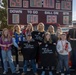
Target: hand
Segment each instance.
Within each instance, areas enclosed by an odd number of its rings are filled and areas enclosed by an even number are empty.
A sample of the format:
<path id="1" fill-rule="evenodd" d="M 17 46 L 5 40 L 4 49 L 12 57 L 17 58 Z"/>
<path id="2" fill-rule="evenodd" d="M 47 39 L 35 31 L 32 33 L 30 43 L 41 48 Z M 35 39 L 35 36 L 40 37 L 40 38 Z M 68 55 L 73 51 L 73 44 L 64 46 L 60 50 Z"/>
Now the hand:
<path id="1" fill-rule="evenodd" d="M 39 42 L 37 43 L 40 45 L 43 43 Z"/>
<path id="2" fill-rule="evenodd" d="M 53 45 L 56 45 L 56 43 L 53 43 Z"/>
<path id="3" fill-rule="evenodd" d="M 10 44 L 9 44 L 5 47 L 10 47 Z"/>
<path id="4" fill-rule="evenodd" d="M 20 46 L 19 48 L 18 46 L 18 50 L 21 50 Z"/>
<path id="5" fill-rule="evenodd" d="M 65 51 L 61 50 L 60 53 L 63 53 Z"/>
<path id="6" fill-rule="evenodd" d="M 8 47 L 6 45 L 2 45 L 4 47 Z"/>

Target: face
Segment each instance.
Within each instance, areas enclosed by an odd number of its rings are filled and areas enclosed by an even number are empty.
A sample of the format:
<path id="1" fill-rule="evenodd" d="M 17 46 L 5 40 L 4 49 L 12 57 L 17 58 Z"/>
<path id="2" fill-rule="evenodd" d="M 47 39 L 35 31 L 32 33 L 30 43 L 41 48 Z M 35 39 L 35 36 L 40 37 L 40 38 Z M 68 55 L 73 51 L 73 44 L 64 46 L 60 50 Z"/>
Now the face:
<path id="1" fill-rule="evenodd" d="M 17 27 L 16 25 L 15 30 L 18 31 L 19 29 L 18 25 Z"/>
<path id="2" fill-rule="evenodd" d="M 31 30 L 30 29 L 32 28 L 31 25 L 27 25 L 27 29 Z"/>
<path id="3" fill-rule="evenodd" d="M 43 25 L 41 24 L 39 24 L 39 29 L 42 30 L 43 29 Z"/>
<path id="4" fill-rule="evenodd" d="M 32 36 L 27 36 L 27 40 L 31 40 L 32 38 Z"/>
<path id="5" fill-rule="evenodd" d="M 66 40 L 66 35 L 61 35 L 61 39 L 64 40 Z"/>
<path id="6" fill-rule="evenodd" d="M 50 24 L 49 29 L 51 33 L 52 31 L 53 33 L 54 29 Z"/>
<path id="7" fill-rule="evenodd" d="M 46 36 L 47 42 L 48 40 L 49 42 L 50 36 L 48 33 Z"/>
<path id="8" fill-rule="evenodd" d="M 8 34 L 8 30 L 5 30 L 4 33 L 5 36 L 9 35 Z"/>

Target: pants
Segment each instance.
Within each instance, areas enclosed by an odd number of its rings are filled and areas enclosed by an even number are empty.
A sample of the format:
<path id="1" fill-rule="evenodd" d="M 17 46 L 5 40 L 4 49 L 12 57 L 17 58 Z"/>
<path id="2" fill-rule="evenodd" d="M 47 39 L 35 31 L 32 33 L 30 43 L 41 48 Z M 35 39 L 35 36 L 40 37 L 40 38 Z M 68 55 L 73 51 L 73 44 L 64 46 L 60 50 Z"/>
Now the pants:
<path id="1" fill-rule="evenodd" d="M 30 63 L 33 69 L 33 72 L 36 73 L 37 73 L 36 63 L 35 60 L 30 60 Z M 23 68 L 23 72 L 26 73 L 27 71 L 28 64 L 29 60 L 25 60 L 24 67 Z"/>
<path id="2" fill-rule="evenodd" d="M 18 55 L 18 50 L 15 46 L 15 54 L 16 58 L 15 56 L 16 64 L 19 64 Z"/>
<path id="3" fill-rule="evenodd" d="M 8 67 L 7 60 L 8 60 L 12 73 L 15 73 L 16 71 L 13 61 L 12 54 L 11 55 L 11 50 L 5 51 L 6 50 L 2 50 L 2 56 L 4 67 L 4 71 L 8 72 Z"/>
<path id="4" fill-rule="evenodd" d="M 1 65 L 3 69 L 4 69 L 2 57 L 1 49 L 0 48 L 0 53 Z"/>
<path id="5" fill-rule="evenodd" d="M 70 72 L 69 66 L 68 62 L 69 64 L 69 59 L 68 55 L 60 55 L 59 53 L 59 62 L 61 67 L 61 71 L 63 74 L 64 70 L 64 66 L 66 69 L 66 73 L 69 74 Z"/>

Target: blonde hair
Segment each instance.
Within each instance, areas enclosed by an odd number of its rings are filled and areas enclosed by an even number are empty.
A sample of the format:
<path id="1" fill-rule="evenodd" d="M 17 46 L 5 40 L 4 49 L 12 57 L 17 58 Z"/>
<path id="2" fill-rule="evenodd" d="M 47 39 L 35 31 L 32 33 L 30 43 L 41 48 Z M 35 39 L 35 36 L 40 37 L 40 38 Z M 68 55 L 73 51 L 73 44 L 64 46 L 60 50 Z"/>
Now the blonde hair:
<path id="1" fill-rule="evenodd" d="M 44 25 L 41 21 L 37 26 L 37 30 L 41 32 L 46 31 L 44 29 Z M 42 29 L 39 28 L 40 25 L 42 25 Z"/>
<path id="2" fill-rule="evenodd" d="M 52 43 L 51 34 L 48 32 L 47 31 L 44 35 L 44 40 L 45 44 L 47 41 L 46 36 L 49 35 L 50 35 L 49 43 Z"/>
<path id="3" fill-rule="evenodd" d="M 61 36 L 63 33 L 61 27 L 58 27 L 57 32 L 56 30 L 57 37 L 58 35 L 58 40 L 61 40 Z M 60 29 L 59 33 L 58 30 L 58 29 Z"/>
<path id="4" fill-rule="evenodd" d="M 31 28 L 30 30 L 31 32 L 35 30 L 34 29 L 32 23 L 28 23 L 27 27 L 28 27 L 28 24 Z M 28 30 L 30 29 L 26 28 L 27 31 L 30 31 Z"/>
<path id="5" fill-rule="evenodd" d="M 13 32 L 16 32 L 20 33 L 21 31 L 21 29 L 19 25 L 16 25 L 15 27 L 14 25 Z M 18 27 L 18 31 L 16 31 L 16 27 Z"/>
<path id="6" fill-rule="evenodd" d="M 4 32 L 7 31 L 8 33 L 7 34 L 7 38 L 9 42 L 11 39 L 11 37 L 8 29 L 6 28 L 4 28 L 2 32 L 2 37 L 1 35 L 3 43 L 5 38 Z"/>
<path id="7" fill-rule="evenodd" d="M 51 32 L 50 33 L 53 34 L 55 33 L 54 28 L 54 26 L 50 25 L 48 28 L 47 32 Z M 52 30 L 53 31 L 51 31 L 51 30 Z"/>

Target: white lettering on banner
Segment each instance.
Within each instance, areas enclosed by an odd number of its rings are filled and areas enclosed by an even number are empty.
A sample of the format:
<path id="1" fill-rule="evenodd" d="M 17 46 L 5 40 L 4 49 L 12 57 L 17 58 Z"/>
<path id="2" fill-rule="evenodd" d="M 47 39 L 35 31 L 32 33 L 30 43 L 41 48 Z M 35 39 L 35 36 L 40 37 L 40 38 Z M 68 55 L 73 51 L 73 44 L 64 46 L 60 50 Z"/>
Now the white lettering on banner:
<path id="1" fill-rule="evenodd" d="M 48 11 L 43 12 L 46 14 L 51 14 L 58 15 L 59 13 L 60 12 L 56 12 Z"/>
<path id="2" fill-rule="evenodd" d="M 63 15 L 69 15 L 69 12 L 63 12 Z"/>
<path id="3" fill-rule="evenodd" d="M 26 12 L 29 14 L 38 14 L 38 11 L 33 10 L 35 11 L 29 10 Z"/>
<path id="4" fill-rule="evenodd" d="M 22 10 L 10 10 L 10 13 L 22 13 Z"/>

